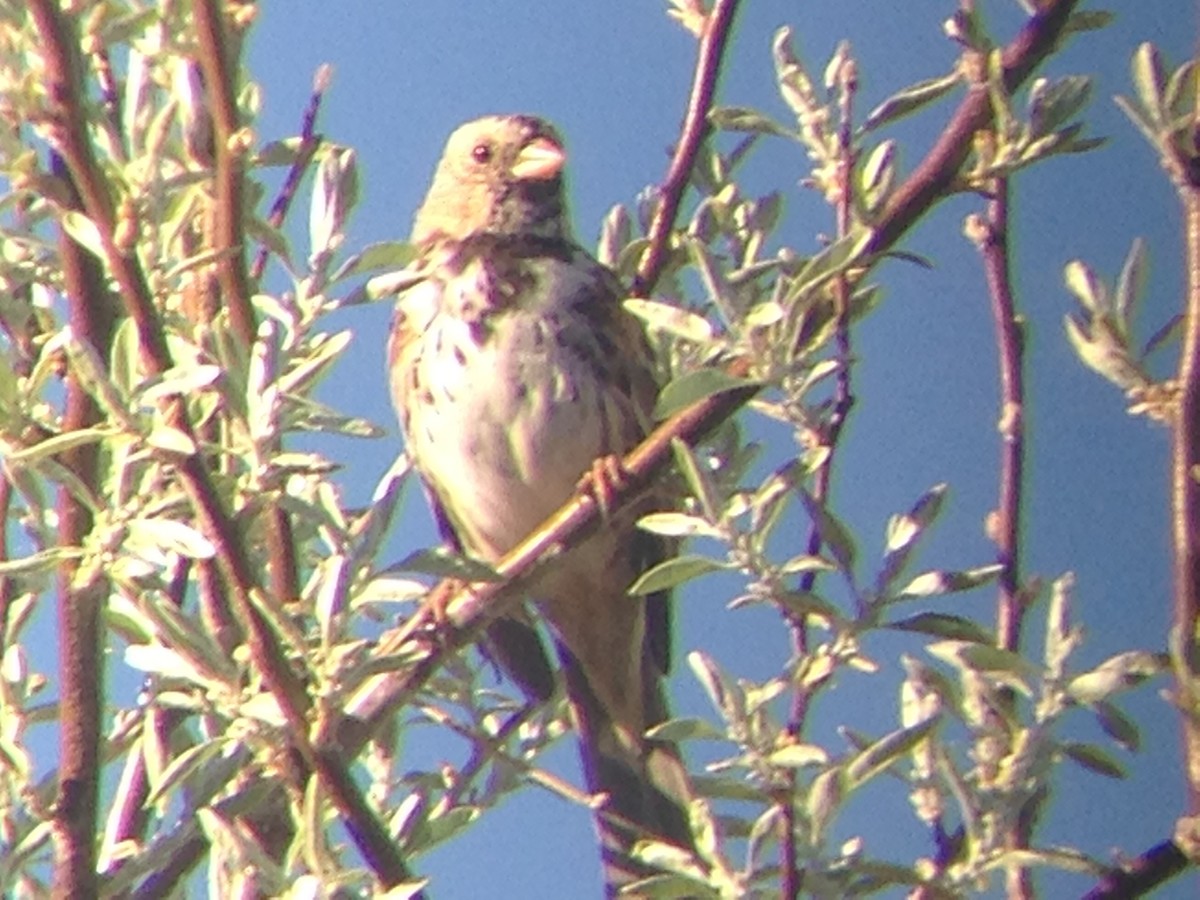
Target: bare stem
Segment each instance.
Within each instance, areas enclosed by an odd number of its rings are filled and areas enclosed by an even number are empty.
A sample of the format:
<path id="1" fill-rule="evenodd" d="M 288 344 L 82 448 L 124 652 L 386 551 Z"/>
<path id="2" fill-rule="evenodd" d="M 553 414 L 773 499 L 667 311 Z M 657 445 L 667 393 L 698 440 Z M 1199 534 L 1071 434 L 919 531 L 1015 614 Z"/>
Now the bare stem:
<path id="1" fill-rule="evenodd" d="M 1010 276 L 1008 244 L 1008 185 L 1006 179 L 995 179 L 987 209 L 986 220 L 978 223 L 972 235 L 982 256 L 989 294 L 998 354 L 1001 398 L 998 427 L 1001 437 L 999 493 L 997 506 L 988 519 L 988 533 L 996 546 L 999 565 L 996 642 L 998 647 L 1013 652 L 1019 651 L 1024 605 L 1020 586 L 1019 545 L 1023 480 L 1024 432 L 1023 337 L 1016 311 Z M 1007 871 L 1007 896 L 1016 900 L 1032 897 L 1034 889 L 1029 869 L 1014 866 Z M 1029 846 L 1029 824 L 1023 815 L 1006 838 L 1011 850 Z"/>
<path id="2" fill-rule="evenodd" d="M 1104 877 L 1082 900 L 1125 900 L 1146 895 L 1159 886 L 1185 871 L 1190 865 L 1188 858 L 1173 841 L 1163 841 Z"/>
<path id="3" fill-rule="evenodd" d="M 313 89 L 302 119 L 300 134 L 300 143 L 296 155 L 278 195 L 273 202 L 267 218 L 268 224 L 275 229 L 281 227 L 298 190 L 303 177 L 320 143 L 320 139 L 314 129 L 321 102 L 330 80 L 331 70 L 328 65 L 322 65 L 318 70 L 313 83 Z M 261 244 L 249 272 L 251 280 L 257 282 L 263 274 L 271 252 L 267 244 Z"/>
<path id="4" fill-rule="evenodd" d="M 95 855 L 100 771 L 102 767 L 100 752 L 103 704 L 102 628 L 101 609 L 107 586 L 101 573 L 82 573 L 76 559 L 61 562 L 58 575 L 59 720 L 60 724 L 59 788 L 53 816 L 53 833 L 56 852 L 53 885 L 56 896 L 94 897 L 97 890 Z M 70 325 L 74 334 L 107 356 L 114 329 L 114 308 L 106 289 L 103 271 L 94 257 L 62 231 L 59 240 Z M 63 486 L 58 498 L 59 540 L 63 547 L 80 547 L 94 526 L 91 510 Z M 63 433 L 79 430 L 98 424 L 101 412 L 73 370 L 67 376 Z M 58 460 L 84 484 L 94 489 L 100 481 L 97 445 L 89 443 L 62 452 Z M 52 157 L 53 173 L 67 181 L 73 207 L 78 208 L 78 197 L 71 188 L 60 157 Z"/>
<path id="5" fill-rule="evenodd" d="M 708 113 L 712 106 L 725 48 L 738 7 L 738 0 L 716 0 L 701 35 L 692 87 L 680 136 L 663 182 L 659 189 L 659 202 L 651 222 L 648 237 L 648 245 L 631 288 L 632 296 L 646 297 L 652 292 L 661 274 L 666 258 L 670 235 L 701 144 L 709 132 Z"/>
<path id="6" fill-rule="evenodd" d="M 1176 379 L 1180 394 L 1172 435 L 1172 482 L 1171 486 L 1174 566 L 1174 603 L 1173 628 L 1187 647 L 1186 671 L 1179 673 L 1179 678 L 1190 683 L 1180 685 L 1180 696 L 1195 696 L 1194 682 L 1200 674 L 1200 670 L 1191 658 L 1200 618 L 1200 485 L 1195 474 L 1200 463 L 1200 184 L 1197 180 L 1194 161 L 1175 160 L 1168 168 L 1176 184 L 1183 210 L 1185 248 L 1186 298 L 1180 360 Z M 1194 815 L 1200 812 L 1200 721 L 1193 715 L 1180 716 L 1188 783 L 1188 812 Z"/>

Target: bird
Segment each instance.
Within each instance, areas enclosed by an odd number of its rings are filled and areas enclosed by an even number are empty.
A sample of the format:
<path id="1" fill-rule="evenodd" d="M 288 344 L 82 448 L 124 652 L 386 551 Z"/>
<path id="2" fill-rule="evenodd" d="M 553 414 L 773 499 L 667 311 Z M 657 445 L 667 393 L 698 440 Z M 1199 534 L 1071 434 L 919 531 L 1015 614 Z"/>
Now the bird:
<path id="1" fill-rule="evenodd" d="M 418 253 L 398 294 L 388 344 L 389 381 L 407 452 L 426 486 L 440 527 L 453 548 L 491 564 L 523 540 L 581 486 L 588 483 L 601 495 L 600 460 L 614 460 L 645 437 L 658 390 L 648 342 L 639 321 L 621 304 L 626 293 L 616 275 L 576 243 L 569 227 L 564 188 L 565 143 L 552 125 L 535 115 L 491 115 L 468 122 L 451 133 L 413 224 L 410 240 Z M 608 800 L 594 813 L 607 895 L 651 873 L 630 855 L 635 842 L 646 837 L 691 848 L 688 778 L 676 746 L 645 735 L 669 715 L 662 684 L 669 665 L 670 617 L 667 596 L 630 597 L 629 585 L 668 552 L 661 538 L 636 528 L 636 519 L 656 500 L 651 493 L 632 509 L 604 516 L 599 529 L 540 569 L 529 592 L 554 641 L 588 789 Z M 545 700 L 558 682 L 534 630 L 518 618 L 499 619 L 486 635 L 489 653 L 529 695 Z"/>

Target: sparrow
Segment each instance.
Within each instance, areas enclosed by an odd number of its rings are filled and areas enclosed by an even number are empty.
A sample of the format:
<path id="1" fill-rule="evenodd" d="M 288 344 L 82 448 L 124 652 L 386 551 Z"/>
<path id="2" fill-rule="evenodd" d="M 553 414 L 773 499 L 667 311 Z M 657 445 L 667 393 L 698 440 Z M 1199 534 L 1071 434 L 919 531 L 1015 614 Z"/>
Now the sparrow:
<path id="1" fill-rule="evenodd" d="M 496 115 L 465 123 L 450 136 L 410 235 L 418 253 L 397 299 L 388 348 L 389 382 L 408 453 L 425 484 L 444 535 L 459 551 L 492 564 L 519 543 L 602 468 L 596 461 L 621 455 L 644 438 L 657 392 L 648 343 L 637 319 L 621 305 L 625 293 L 616 275 L 573 241 L 564 199 L 565 145 L 551 124 L 529 115 Z M 631 597 L 627 590 L 637 576 L 665 556 L 662 540 L 634 527 L 653 499 L 609 517 L 587 539 L 557 556 L 538 573 L 529 594 L 552 633 L 579 745 L 588 790 L 608 796 L 595 815 L 608 894 L 649 873 L 629 856 L 635 841 L 649 837 L 691 847 L 687 778 L 675 746 L 646 738 L 646 731 L 669 717 L 661 683 L 669 664 L 669 614 L 666 596 Z M 545 700 L 557 683 L 536 633 L 518 618 L 500 619 L 487 634 L 489 652 L 529 695 Z"/>

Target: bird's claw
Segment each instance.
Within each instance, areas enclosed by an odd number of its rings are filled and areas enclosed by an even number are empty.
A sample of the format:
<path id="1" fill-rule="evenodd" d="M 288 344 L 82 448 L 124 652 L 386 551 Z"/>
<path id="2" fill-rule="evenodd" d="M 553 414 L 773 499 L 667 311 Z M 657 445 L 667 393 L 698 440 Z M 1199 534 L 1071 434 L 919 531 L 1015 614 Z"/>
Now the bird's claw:
<path id="1" fill-rule="evenodd" d="M 588 493 L 595 499 L 603 517 L 607 518 L 616 500 L 617 494 L 628 485 L 628 473 L 618 456 L 610 454 L 595 459 L 590 468 L 581 478 L 577 488 Z"/>
<path id="2" fill-rule="evenodd" d="M 425 604 L 432 618 L 432 624 L 435 630 L 442 630 L 449 621 L 449 606 L 454 597 L 466 586 L 466 582 L 453 578 L 448 578 L 436 585 L 425 598 Z"/>

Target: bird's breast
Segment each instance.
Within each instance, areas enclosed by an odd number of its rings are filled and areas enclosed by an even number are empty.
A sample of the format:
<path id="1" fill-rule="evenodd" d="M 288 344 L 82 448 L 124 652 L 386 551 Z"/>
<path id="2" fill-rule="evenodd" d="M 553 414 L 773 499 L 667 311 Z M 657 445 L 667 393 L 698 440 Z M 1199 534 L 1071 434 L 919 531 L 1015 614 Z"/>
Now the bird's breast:
<path id="1" fill-rule="evenodd" d="M 567 311 L 530 295 L 526 284 L 521 296 L 509 296 L 477 275 L 425 286 L 429 296 L 410 295 L 405 313 L 422 321 L 407 406 L 406 439 L 411 454 L 450 514 L 472 552 L 495 559 L 516 544 L 568 498 L 595 457 L 625 449 L 620 425 L 629 415 L 597 369 L 595 341 Z"/>

